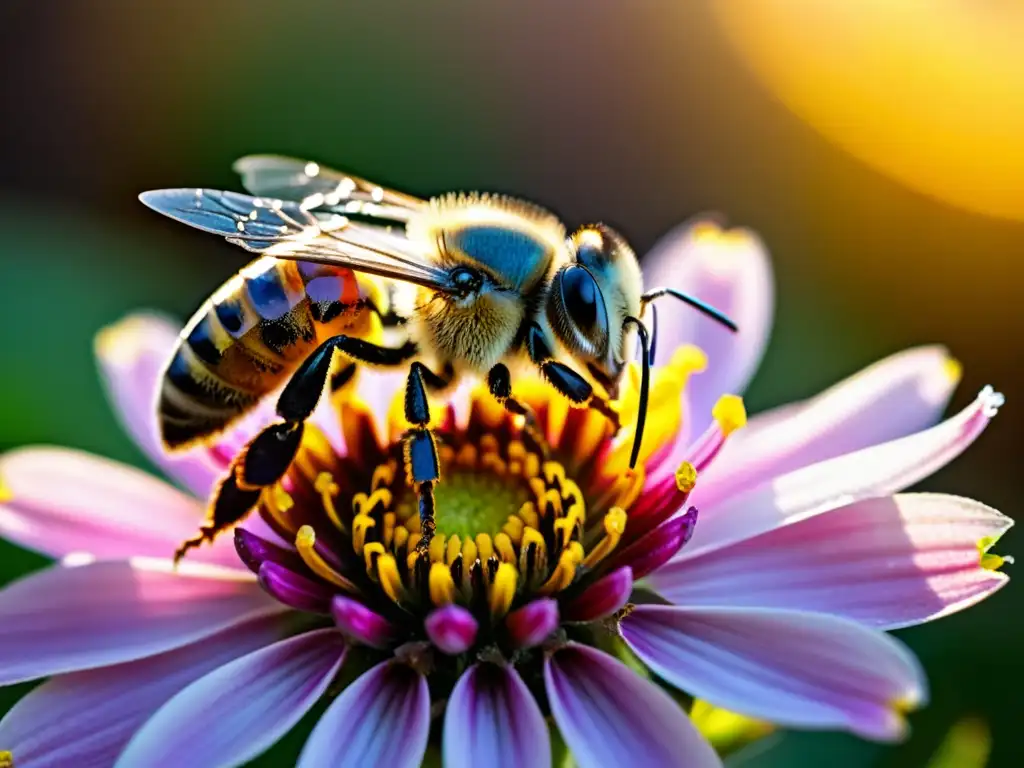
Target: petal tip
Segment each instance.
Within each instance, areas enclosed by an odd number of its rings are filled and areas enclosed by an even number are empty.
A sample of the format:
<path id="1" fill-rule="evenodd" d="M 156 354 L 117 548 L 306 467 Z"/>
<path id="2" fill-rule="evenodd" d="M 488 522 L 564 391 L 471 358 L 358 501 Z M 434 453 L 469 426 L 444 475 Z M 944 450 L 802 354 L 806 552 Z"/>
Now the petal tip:
<path id="1" fill-rule="evenodd" d="M 94 338 L 94 352 L 99 359 L 113 366 L 128 366 L 137 358 L 139 351 L 145 347 L 144 340 L 155 332 L 166 331 L 170 326 L 169 322 L 155 313 L 141 311 L 131 313 L 98 331 Z"/>

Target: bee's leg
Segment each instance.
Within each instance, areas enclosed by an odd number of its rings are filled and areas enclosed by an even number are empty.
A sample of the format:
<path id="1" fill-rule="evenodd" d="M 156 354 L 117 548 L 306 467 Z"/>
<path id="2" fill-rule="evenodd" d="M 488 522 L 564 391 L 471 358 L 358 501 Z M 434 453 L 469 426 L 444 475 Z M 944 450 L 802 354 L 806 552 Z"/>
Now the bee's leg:
<path id="1" fill-rule="evenodd" d="M 503 363 L 498 363 L 488 371 L 488 388 L 492 396 L 510 413 L 522 416 L 524 420 L 524 431 L 544 457 L 548 457 L 548 443 L 537 422 L 536 415 L 530 406 L 518 400 L 512 396 L 511 377 L 509 370 Z"/>
<path id="2" fill-rule="evenodd" d="M 358 338 L 341 335 L 324 341 L 300 366 L 292 375 L 277 401 L 276 410 L 282 421 L 266 427 L 246 446 L 232 462 L 228 476 L 215 493 L 207 512 L 207 519 L 196 536 L 184 543 L 175 553 L 174 562 L 179 561 L 188 550 L 214 538 L 219 533 L 241 521 L 258 501 L 262 489 L 276 484 L 288 470 L 300 446 L 305 422 L 315 409 L 324 390 L 334 351 L 338 350 L 356 362 L 382 366 L 395 366 L 403 364 L 416 353 L 416 345 L 410 342 L 399 348 L 382 347 Z"/>
<path id="3" fill-rule="evenodd" d="M 618 413 L 612 408 L 608 400 L 596 393 L 590 383 L 582 376 L 567 365 L 554 359 L 539 327 L 535 324 L 530 327 L 527 337 L 527 348 L 532 361 L 538 366 L 542 374 L 551 386 L 576 406 L 590 408 L 600 413 L 608 419 L 617 431 L 621 426 Z"/>
<path id="4" fill-rule="evenodd" d="M 418 493 L 422 536 L 416 548 L 422 552 L 426 551 L 435 532 L 435 511 L 434 486 L 440 477 L 439 460 L 435 438 L 429 427 L 430 413 L 426 389 L 444 389 L 451 381 L 435 373 L 417 360 L 410 368 L 405 394 L 405 418 L 412 426 L 404 438 L 403 455 L 407 481 Z"/>

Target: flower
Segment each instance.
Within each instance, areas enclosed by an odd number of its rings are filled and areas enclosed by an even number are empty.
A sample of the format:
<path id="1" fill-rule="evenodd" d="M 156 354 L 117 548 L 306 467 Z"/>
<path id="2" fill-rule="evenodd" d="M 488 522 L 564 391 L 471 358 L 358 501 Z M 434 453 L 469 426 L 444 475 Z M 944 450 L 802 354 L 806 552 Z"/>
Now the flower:
<path id="1" fill-rule="evenodd" d="M 322 699 L 329 702 L 305 746 L 298 765 L 419 765 L 436 728 L 445 764 L 550 765 L 549 715 L 580 766 L 641 762 L 657 765 L 716 766 L 721 761 L 667 689 L 673 686 L 718 706 L 783 725 L 847 730 L 882 741 L 901 737 L 904 712 L 926 699 L 924 675 L 909 650 L 882 630 L 928 621 L 980 601 L 1007 581 L 990 547 L 1012 522 L 979 502 L 945 495 L 898 493 L 957 456 L 980 434 L 1002 401 L 990 388 L 960 413 L 935 426 L 958 380 L 958 368 L 941 348 L 919 348 L 890 357 L 811 399 L 746 420 L 739 392 L 759 361 L 771 318 L 771 285 L 766 253 L 752 234 L 701 222 L 672 235 L 653 255 L 650 272 L 712 300 L 740 321 L 742 333 L 728 337 L 667 305 L 640 468 L 625 472 L 631 434 L 612 435 L 602 415 L 570 408 L 536 381 L 521 381 L 516 394 L 534 407 L 546 444 L 534 443 L 500 407 L 468 387 L 434 414 L 444 473 L 437 489 L 437 532 L 427 556 L 418 555 L 419 520 L 401 469 L 399 438 L 407 427 L 396 396 L 402 378 L 365 372 L 357 389 L 320 405 L 293 467 L 234 534 L 193 552 L 176 571 L 167 558 L 198 525 L 204 498 L 267 413 L 257 413 L 210 448 L 172 459 L 157 444 L 151 405 L 159 371 L 178 330 L 160 318 L 136 315 L 100 335 L 98 355 L 120 417 L 150 457 L 190 494 L 110 461 L 65 449 L 25 448 L 0 458 L 0 532 L 15 542 L 61 561 L 0 591 L 0 684 L 49 677 L 0 720 L 0 748 L 10 750 L 18 768 L 69 764 L 140 766 L 171 764 L 238 765 L 267 749 Z M 633 374 L 619 403 L 625 425 L 634 422 L 638 388 Z"/>

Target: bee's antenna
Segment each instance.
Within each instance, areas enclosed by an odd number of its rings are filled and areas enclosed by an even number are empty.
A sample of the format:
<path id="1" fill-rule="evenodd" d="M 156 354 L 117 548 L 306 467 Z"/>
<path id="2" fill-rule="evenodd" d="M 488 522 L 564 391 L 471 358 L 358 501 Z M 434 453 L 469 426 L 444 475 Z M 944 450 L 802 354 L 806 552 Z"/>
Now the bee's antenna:
<path id="1" fill-rule="evenodd" d="M 650 373 L 652 352 L 647 329 L 639 319 L 628 315 L 624 321 L 624 325 L 633 324 L 637 328 L 642 348 L 641 367 L 642 375 L 637 417 L 629 465 L 630 470 L 635 469 L 637 463 L 642 442 L 648 406 L 650 383 Z"/>
<path id="2" fill-rule="evenodd" d="M 644 307 L 649 303 L 663 296 L 671 296 L 690 305 L 735 332 L 739 329 L 737 325 L 724 313 L 708 304 L 694 297 L 671 288 L 664 287 L 651 290 L 641 297 L 641 306 Z"/>

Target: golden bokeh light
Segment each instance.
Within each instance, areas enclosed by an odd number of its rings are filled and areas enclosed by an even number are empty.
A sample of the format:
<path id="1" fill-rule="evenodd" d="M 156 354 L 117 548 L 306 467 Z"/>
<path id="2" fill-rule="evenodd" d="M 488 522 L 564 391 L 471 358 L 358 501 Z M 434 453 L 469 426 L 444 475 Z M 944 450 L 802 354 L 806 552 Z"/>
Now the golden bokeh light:
<path id="1" fill-rule="evenodd" d="M 727 36 L 764 84 L 788 107 L 817 130 L 865 162 L 917 190 L 967 209 L 1004 218 L 1024 219 L 1024 3 L 1017 0 L 860 0 L 848 3 L 829 0 L 715 0 L 716 14 Z"/>

